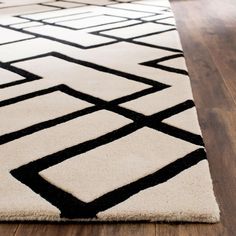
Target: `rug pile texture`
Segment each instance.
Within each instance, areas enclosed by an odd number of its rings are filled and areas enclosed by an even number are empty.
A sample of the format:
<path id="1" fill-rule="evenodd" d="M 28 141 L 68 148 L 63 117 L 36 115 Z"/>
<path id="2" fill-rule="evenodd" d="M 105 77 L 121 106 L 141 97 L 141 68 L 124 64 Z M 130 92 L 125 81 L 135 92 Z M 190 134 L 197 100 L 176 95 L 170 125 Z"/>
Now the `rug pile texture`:
<path id="1" fill-rule="evenodd" d="M 0 221 L 29 220 L 68 221 L 131 221 L 135 220 L 156 221 L 182 221 L 215 222 L 219 221 L 219 209 L 215 199 L 211 177 L 207 160 L 182 49 L 170 4 L 167 0 L 142 0 L 138 1 L 114 0 L 64 0 L 60 1 L 40 0 L 1 0 L 0 5 L 0 203 Z"/>

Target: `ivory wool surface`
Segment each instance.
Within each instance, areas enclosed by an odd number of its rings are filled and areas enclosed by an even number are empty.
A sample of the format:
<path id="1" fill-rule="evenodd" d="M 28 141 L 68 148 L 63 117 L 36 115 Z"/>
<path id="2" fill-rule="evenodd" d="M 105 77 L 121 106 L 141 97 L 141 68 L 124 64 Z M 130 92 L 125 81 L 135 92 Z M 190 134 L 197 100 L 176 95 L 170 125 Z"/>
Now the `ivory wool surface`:
<path id="1" fill-rule="evenodd" d="M 196 111 L 193 100 L 190 83 L 182 49 L 170 4 L 167 0 L 142 0 L 138 1 L 114 0 L 75 0 L 71 1 L 31 0 L 3 0 L 0 4 L 0 202 L 0 221 L 24 220 L 73 221 L 131 221 L 135 220 L 156 221 L 168 221 L 215 222 L 219 221 L 219 209 L 215 199 L 212 182 Z"/>

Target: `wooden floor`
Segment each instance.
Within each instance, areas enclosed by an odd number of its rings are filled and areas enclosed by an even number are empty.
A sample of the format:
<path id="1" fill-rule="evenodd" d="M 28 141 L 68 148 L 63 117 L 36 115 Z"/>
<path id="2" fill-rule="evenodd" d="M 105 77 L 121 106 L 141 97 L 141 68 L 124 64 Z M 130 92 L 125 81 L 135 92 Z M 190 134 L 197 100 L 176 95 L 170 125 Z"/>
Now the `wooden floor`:
<path id="1" fill-rule="evenodd" d="M 236 120 L 236 4 L 235 0 L 172 0 L 171 2 L 177 21 L 177 25 L 181 38 L 192 82 L 193 91 L 205 142 L 217 199 L 220 205 L 221 213 L 221 223 L 217 224 L 102 224 L 0 224 L 0 236 L 37 236 L 41 235 L 46 236 L 102 236 L 106 235 L 117 236 L 127 236 L 131 235 L 140 236 L 168 235 L 179 236 L 195 235 L 208 236 L 227 235 L 231 236 L 236 235 Z"/>

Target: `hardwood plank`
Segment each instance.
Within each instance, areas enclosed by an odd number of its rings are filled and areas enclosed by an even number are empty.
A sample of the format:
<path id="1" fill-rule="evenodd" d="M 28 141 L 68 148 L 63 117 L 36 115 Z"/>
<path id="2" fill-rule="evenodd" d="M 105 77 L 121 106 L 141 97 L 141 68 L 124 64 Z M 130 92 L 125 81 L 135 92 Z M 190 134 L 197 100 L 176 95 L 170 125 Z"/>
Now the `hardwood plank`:
<path id="1" fill-rule="evenodd" d="M 159 236 L 167 235 L 170 236 L 187 236 L 194 235 L 192 236 L 201 235 L 207 235 L 222 236 L 223 230 L 222 231 L 223 226 L 220 224 L 214 225 L 214 227 L 213 228 L 211 224 L 197 224 L 185 223 L 187 224 L 182 223 L 184 224 L 157 224 L 156 227 L 156 235 Z"/>
<path id="2" fill-rule="evenodd" d="M 234 235 L 236 228 L 236 220 L 235 216 L 236 208 L 236 182 L 235 178 L 236 168 L 236 159 L 234 158 L 236 155 L 236 140 L 235 142 L 236 134 L 236 112 L 219 109 L 215 109 L 211 110 L 201 110 L 199 114 L 200 114 L 200 121 L 204 123 L 203 130 L 203 134 L 207 150 L 209 163 L 213 181 L 215 193 L 221 210 L 221 223 L 224 228 L 222 235 Z M 212 229 L 215 227 L 212 225 Z"/>
<path id="3" fill-rule="evenodd" d="M 171 236 L 178 236 L 179 234 L 179 225 L 177 224 L 169 224 L 163 223 L 161 224 L 156 224 L 156 236 L 162 236 L 166 235 Z"/>
<path id="4" fill-rule="evenodd" d="M 236 26 L 235 28 L 236 22 L 236 6 L 232 1 L 228 0 L 223 3 L 219 1 L 205 1 L 204 8 L 199 5 L 203 3 L 203 1 L 198 1 L 194 3 L 195 7 L 191 7 L 191 15 L 196 16 L 201 12 L 200 17 L 195 17 L 193 20 L 195 24 L 194 28 L 197 29 L 198 34 L 201 36 L 203 44 L 207 47 L 207 50 L 216 66 L 227 88 L 233 96 L 235 102 L 236 92 L 236 83 L 235 79 L 236 73 Z"/>
<path id="5" fill-rule="evenodd" d="M 17 229 L 19 225 L 18 223 L 9 224 L 7 223 L 1 223 L 0 226 L 0 235 L 3 236 L 14 236 Z"/>
<path id="6" fill-rule="evenodd" d="M 212 55 L 214 62 L 222 75 L 223 78 L 225 83 L 234 99 L 235 102 L 236 100 L 236 82 L 235 78 L 236 74 L 236 27 L 226 27 L 224 30 L 224 37 L 222 37 L 222 35 L 218 33 L 220 27 L 223 23 L 220 21 L 212 22 L 211 24 L 215 29 L 216 33 L 208 34 L 210 33 L 206 34 L 205 33 L 204 40 L 210 43 L 208 47 L 211 55 Z M 236 13 L 236 9 L 235 7 L 235 11 Z"/>
<path id="7" fill-rule="evenodd" d="M 75 236 L 79 235 L 88 236 L 102 236 L 106 235 L 121 236 L 125 235 L 127 236 L 132 235 L 141 236 L 146 235 L 155 236 L 155 224 L 133 223 L 111 223 L 105 224 L 101 223 L 79 224 L 49 224 L 21 224 L 17 231 L 16 236 L 32 236 L 30 235 L 39 236 L 43 235 L 46 236 Z"/>
<path id="8" fill-rule="evenodd" d="M 217 67 L 214 63 L 214 61 L 208 49 L 210 42 L 206 43 L 203 36 L 206 33 L 201 31 L 202 25 L 199 23 L 202 15 L 207 14 L 205 11 L 203 6 L 207 5 L 209 1 L 188 1 L 182 1 L 172 0 L 171 5 L 174 12 L 178 30 L 182 43 L 187 65 L 189 72 L 193 89 L 193 93 L 197 107 L 205 107 L 211 108 L 215 107 L 228 108 L 235 108 L 235 103 Z M 208 27 L 208 25 L 204 25 L 204 27 Z"/>
<path id="9" fill-rule="evenodd" d="M 179 230 L 179 236 L 186 236 L 207 235 L 211 236 L 212 235 L 216 236 L 220 236 L 224 235 L 223 228 L 222 224 L 218 224 L 213 226 L 214 225 L 206 224 L 183 224 L 185 225 L 180 225 Z"/>

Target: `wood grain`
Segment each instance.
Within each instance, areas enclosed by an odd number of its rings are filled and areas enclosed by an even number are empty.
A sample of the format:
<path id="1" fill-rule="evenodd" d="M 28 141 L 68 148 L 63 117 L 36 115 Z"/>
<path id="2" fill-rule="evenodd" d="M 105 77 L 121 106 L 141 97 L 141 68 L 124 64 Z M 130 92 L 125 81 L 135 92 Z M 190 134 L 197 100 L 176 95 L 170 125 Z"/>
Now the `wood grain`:
<path id="1" fill-rule="evenodd" d="M 128 235 L 126 236 L 132 235 L 141 236 L 146 235 L 155 236 L 155 224 L 121 224 L 123 223 L 115 224 L 110 224 L 112 223 L 106 224 L 99 223 L 87 224 L 58 224 L 21 224 L 18 229 L 16 235 L 27 236 L 32 236 L 30 235 L 39 236 L 69 236 L 99 236 L 110 235 L 121 236 Z"/>
<path id="2" fill-rule="evenodd" d="M 0 236 L 11 236 L 15 235 L 16 232 L 19 225 L 18 223 L 13 223 L 9 224 L 7 223 L 3 223 L 1 224 L 0 225 Z"/>
<path id="3" fill-rule="evenodd" d="M 178 30 L 180 34 L 189 71 L 196 105 L 208 155 L 215 193 L 221 209 L 221 222 L 217 224 L 155 224 L 151 223 L 143 224 L 58 224 L 12 224 L 0 224 L 0 235 L 3 236 L 13 235 L 18 236 L 40 235 L 49 236 L 73 236 L 77 235 L 84 236 L 100 236 L 104 235 L 119 236 L 123 235 L 127 236 L 132 235 L 139 236 L 143 235 L 148 236 L 160 235 L 181 236 L 199 235 L 216 236 L 231 236 L 235 235 L 236 229 L 236 129 L 236 16 L 236 7 L 235 0 L 171 0 L 172 7 L 176 17 Z"/>
<path id="4" fill-rule="evenodd" d="M 211 51 L 212 42 L 209 35 L 212 35 L 213 29 L 211 25 L 214 20 L 214 18 L 207 19 L 211 16 L 210 12 L 212 8 L 206 7 L 211 2 L 210 0 L 186 1 L 180 1 L 174 0 L 171 1 L 177 24 L 177 28 L 180 35 L 189 72 L 193 89 L 193 93 L 197 107 L 210 108 L 218 107 L 219 108 L 234 108 L 235 104 L 222 76 L 217 66 L 214 62 L 218 56 L 213 48 Z M 219 35 L 219 38 L 226 37 L 223 35 Z M 218 48 L 222 47 L 222 45 L 218 44 Z M 220 25 L 225 28 L 224 24 Z M 218 0 L 213 1 L 218 3 Z"/>
<path id="5" fill-rule="evenodd" d="M 221 210 L 221 222 L 217 224 L 176 224 L 174 227 L 166 226 L 166 235 L 172 235 L 167 231 L 173 229 L 173 235 L 229 235 L 235 235 L 236 227 L 236 203 L 234 199 L 236 199 L 236 136 L 236 60 L 236 3 L 232 0 L 227 0 L 223 2 L 218 0 L 200 0 L 196 1 L 192 0 L 187 1 L 173 0 L 171 2 L 177 23 L 177 26 L 181 39 L 192 83 L 193 92 L 205 143 L 216 196 Z M 157 224 L 157 232 L 161 225 Z"/>

